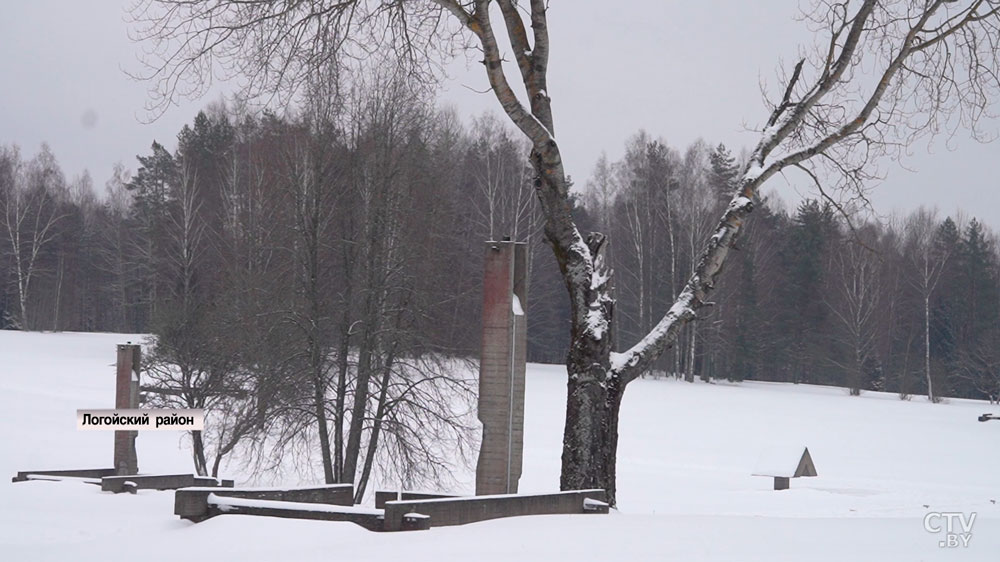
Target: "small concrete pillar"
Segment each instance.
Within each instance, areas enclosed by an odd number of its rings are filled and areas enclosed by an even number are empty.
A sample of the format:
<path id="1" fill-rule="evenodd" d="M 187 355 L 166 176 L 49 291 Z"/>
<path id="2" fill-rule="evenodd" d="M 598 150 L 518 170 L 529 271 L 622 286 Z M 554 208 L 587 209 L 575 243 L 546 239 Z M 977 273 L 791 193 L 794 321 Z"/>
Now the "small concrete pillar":
<path id="1" fill-rule="evenodd" d="M 478 459 L 476 477 L 476 495 L 517 493 L 522 466 L 525 365 L 526 361 L 527 247 L 525 243 L 505 241 L 491 241 L 486 243 L 483 301 L 483 331 L 479 387 L 478 416 L 483 425 L 483 435 Z"/>
<path id="2" fill-rule="evenodd" d="M 139 387 L 139 372 L 141 361 L 141 346 L 129 343 L 125 344 L 118 344 L 117 349 L 116 391 L 115 409 L 133 409 L 138 408 Z M 134 475 L 138 473 L 136 448 L 135 443 L 138 431 L 114 431 L 114 467 L 117 475 Z"/>

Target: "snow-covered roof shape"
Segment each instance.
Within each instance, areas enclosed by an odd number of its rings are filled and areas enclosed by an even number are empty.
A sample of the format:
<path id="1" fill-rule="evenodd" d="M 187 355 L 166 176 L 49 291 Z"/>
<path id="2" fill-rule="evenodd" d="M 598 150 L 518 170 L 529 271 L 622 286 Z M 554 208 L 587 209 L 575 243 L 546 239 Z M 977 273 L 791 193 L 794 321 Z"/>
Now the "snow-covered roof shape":
<path id="1" fill-rule="evenodd" d="M 774 446 L 764 451 L 758 460 L 753 472 L 753 476 L 783 477 L 787 478 L 802 477 L 813 477 L 818 475 L 807 446 Z"/>

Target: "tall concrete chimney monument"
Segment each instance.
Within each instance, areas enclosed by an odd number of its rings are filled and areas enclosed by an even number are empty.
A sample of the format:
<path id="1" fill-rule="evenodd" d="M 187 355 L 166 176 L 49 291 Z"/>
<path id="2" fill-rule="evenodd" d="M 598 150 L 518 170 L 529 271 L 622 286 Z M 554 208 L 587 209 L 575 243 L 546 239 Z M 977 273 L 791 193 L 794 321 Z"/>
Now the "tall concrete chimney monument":
<path id="1" fill-rule="evenodd" d="M 476 474 L 476 495 L 512 494 L 517 492 L 522 465 L 526 350 L 527 264 L 527 247 L 525 243 L 512 242 L 507 239 L 486 242 L 483 299 L 483 330 L 479 385 L 478 416 L 484 427 Z"/>
<path id="2" fill-rule="evenodd" d="M 141 359 L 141 346 L 129 343 L 117 345 L 116 390 L 115 409 L 133 409 L 138 408 L 139 389 L 139 378 Z M 114 468 L 117 475 L 138 475 L 136 445 L 137 431 L 114 431 Z"/>

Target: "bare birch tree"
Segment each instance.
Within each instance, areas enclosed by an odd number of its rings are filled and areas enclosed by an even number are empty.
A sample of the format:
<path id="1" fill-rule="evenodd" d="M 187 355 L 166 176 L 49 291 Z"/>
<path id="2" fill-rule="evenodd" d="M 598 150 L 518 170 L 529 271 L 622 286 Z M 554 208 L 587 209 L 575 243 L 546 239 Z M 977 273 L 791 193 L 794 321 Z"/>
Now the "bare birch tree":
<path id="1" fill-rule="evenodd" d="M 869 235 L 866 239 L 846 241 L 830 255 L 833 262 L 832 299 L 827 299 L 827 304 L 839 322 L 843 335 L 842 340 L 849 353 L 847 359 L 835 362 L 847 372 L 847 383 L 852 396 L 860 395 L 865 378 L 865 371 L 875 350 L 877 331 L 876 317 L 881 289 L 879 256 L 869 246 L 874 242 Z M 865 229 L 865 233 L 871 234 L 872 229 Z"/>
<path id="2" fill-rule="evenodd" d="M 29 314 L 29 300 L 33 282 L 41 272 L 40 259 L 42 253 L 59 234 L 55 227 L 63 217 L 53 195 L 63 187 L 63 178 L 48 147 L 43 145 L 42 152 L 25 166 L 21 163 L 17 150 L 4 149 L 0 156 L 9 162 L 12 172 L 3 188 L 3 224 L 15 276 L 17 299 L 19 316 L 15 324 L 23 329 L 34 329 L 34 324 Z"/>
<path id="3" fill-rule="evenodd" d="M 931 371 L 931 348 L 930 344 L 931 320 L 931 298 L 936 288 L 949 257 L 946 248 L 941 248 L 934 242 L 937 229 L 936 212 L 922 208 L 908 218 L 906 226 L 906 239 L 913 273 L 909 276 L 911 283 L 919 292 L 922 303 L 923 318 L 924 374 L 926 379 L 928 400 L 936 403 L 939 399 L 935 396 Z"/>
<path id="4" fill-rule="evenodd" d="M 707 168 L 707 147 L 701 142 L 697 142 L 686 151 L 681 169 L 681 183 L 684 187 L 679 191 L 678 212 L 678 222 L 682 223 L 687 245 L 687 255 L 690 260 L 690 270 L 685 274 L 694 274 L 701 244 L 712 232 L 716 218 L 721 210 L 717 197 L 706 185 L 705 173 Z M 704 327 L 692 322 L 687 330 L 685 381 L 692 382 L 699 375 L 697 361 L 699 341 L 699 330 Z M 701 380 L 707 381 L 710 374 L 703 366 L 700 375 Z"/>
<path id="5" fill-rule="evenodd" d="M 497 240 L 509 235 L 513 240 L 521 241 L 532 236 L 535 226 L 531 221 L 534 201 L 530 172 L 523 158 L 523 152 L 527 150 L 517 139 L 509 138 L 507 128 L 492 114 L 486 114 L 474 120 L 472 130 L 474 136 L 473 145 L 470 150 L 471 156 L 477 160 L 471 167 L 474 171 L 473 188 L 468 191 L 475 213 L 475 221 L 480 230 L 486 232 L 489 240 Z"/>

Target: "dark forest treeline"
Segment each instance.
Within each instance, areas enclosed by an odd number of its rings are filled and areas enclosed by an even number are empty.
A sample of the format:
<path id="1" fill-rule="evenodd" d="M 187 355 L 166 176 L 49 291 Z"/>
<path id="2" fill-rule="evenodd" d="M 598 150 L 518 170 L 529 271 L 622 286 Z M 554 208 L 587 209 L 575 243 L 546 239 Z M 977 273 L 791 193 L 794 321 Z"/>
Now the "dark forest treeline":
<path id="1" fill-rule="evenodd" d="M 378 266 L 399 278 L 413 332 L 422 334 L 430 348 L 464 356 L 478 352 L 483 242 L 508 236 L 531 243 L 532 292 L 532 357 L 540 361 L 561 361 L 566 319 L 558 274 L 540 235 L 540 224 L 524 156 L 526 146 L 490 114 L 463 124 L 453 112 L 408 102 L 402 109 L 367 108 L 372 122 L 355 130 L 318 129 L 308 118 L 238 117 L 220 105 L 201 113 L 179 133 L 176 152 L 155 141 L 147 153 L 138 156 L 135 174 L 118 164 L 99 198 L 88 174 L 67 181 L 48 146 L 26 159 L 18 147 L 0 147 L 0 208 L 5 219 L 0 237 L 0 327 L 7 329 L 138 332 L 161 333 L 177 316 L 233 309 L 256 288 L 272 303 L 305 290 L 292 284 L 294 267 L 309 267 L 330 310 L 352 318 L 374 280 L 357 271 Z M 261 287 L 247 287 L 251 273 L 272 283 Z M 298 241 L 310 227 L 317 230 L 317 240 Z M 298 256 L 310 242 L 315 256 Z M 308 257 L 317 265 L 302 265 Z"/>
<path id="2" fill-rule="evenodd" d="M 687 378 L 742 380 L 747 379 L 839 385 L 856 394 L 863 390 L 888 390 L 906 397 L 915 394 L 968 397 L 996 400 L 1000 397 L 1000 280 L 995 236 L 979 221 L 944 217 L 922 208 L 899 220 L 860 223 L 839 205 L 809 199 L 790 212 L 759 200 L 713 299 L 716 304 L 685 330 L 674 349 L 660 359 L 655 369 Z M 681 152 L 641 132 L 631 139 L 620 162 L 599 161 L 587 186 L 585 204 L 601 231 L 612 236 L 609 259 L 618 274 L 616 331 L 617 349 L 631 345 L 661 317 L 692 270 L 692 260 L 729 200 L 739 163 L 726 147 L 696 143 Z"/>
<path id="3" fill-rule="evenodd" d="M 566 296 L 549 249 L 544 244 L 523 142 L 488 114 L 465 125 L 456 115 L 404 91 L 356 91 L 343 107 L 310 106 L 295 117 L 252 117 L 217 105 L 180 131 L 174 153 L 157 143 L 139 157 L 134 175 L 119 165 L 99 200 L 87 175 L 67 182 L 47 147 L 29 159 L 12 146 L 0 151 L 0 317 L 6 329 L 155 332 L 180 354 L 199 355 L 206 342 L 230 356 L 276 372 L 289 340 L 306 340 L 302 370 L 316 377 L 375 376 L 386 361 L 431 350 L 471 357 L 478 351 L 482 241 L 506 236 L 530 242 L 529 355 L 533 361 L 563 362 L 568 322 Z M 977 220 L 955 220 L 922 209 L 896 222 L 849 224 L 831 204 L 808 200 L 790 212 L 759 200 L 709 311 L 684 332 L 676 347 L 659 360 L 654 370 L 688 378 L 804 382 L 916 394 L 996 399 L 1000 394 L 1000 281 L 995 237 Z M 725 147 L 698 142 L 681 152 L 640 132 L 629 143 L 620 162 L 599 161 L 576 211 L 581 228 L 604 231 L 611 238 L 608 259 L 617 273 L 615 335 L 618 350 L 631 344 L 660 318 L 693 268 L 692 260 L 728 200 L 738 163 Z M 344 460 L 330 459 L 331 470 L 343 470 Z"/>

